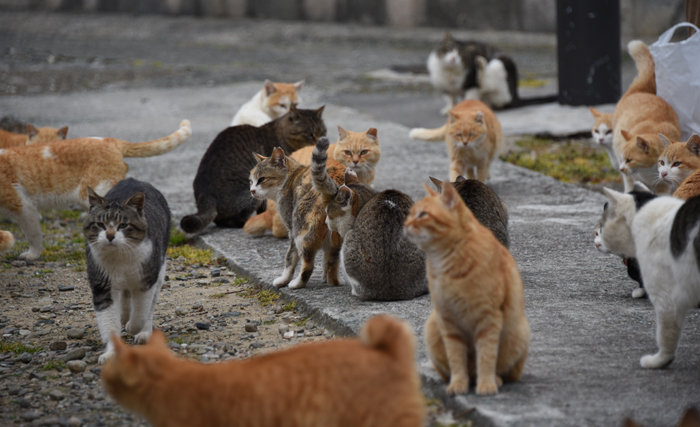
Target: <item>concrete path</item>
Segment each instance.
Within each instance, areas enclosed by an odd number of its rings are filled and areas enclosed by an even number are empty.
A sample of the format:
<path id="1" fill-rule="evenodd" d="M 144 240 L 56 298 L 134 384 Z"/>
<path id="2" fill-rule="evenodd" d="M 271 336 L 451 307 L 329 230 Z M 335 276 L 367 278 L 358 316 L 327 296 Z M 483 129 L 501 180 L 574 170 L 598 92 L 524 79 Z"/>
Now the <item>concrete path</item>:
<path id="1" fill-rule="evenodd" d="M 604 199 L 601 195 L 514 166 L 496 162 L 489 184 L 509 206 L 511 247 L 525 283 L 526 310 L 533 332 L 530 354 L 521 383 L 505 385 L 496 397 L 477 397 L 473 393 L 446 401 L 459 412 L 474 408 L 467 416 L 476 425 L 523 426 L 619 426 L 625 416 L 632 416 L 644 426 L 674 426 L 685 406 L 700 403 L 700 318 L 696 309 L 689 315 L 676 360 L 668 369 L 653 371 L 640 369 L 638 358 L 655 350 L 653 309 L 647 300 L 634 300 L 629 296 L 635 285 L 627 279 L 619 259 L 597 253 L 592 244 L 593 228 L 599 219 Z M 45 124 L 70 124 L 70 136 L 113 136 L 137 142 L 162 136 L 174 131 L 183 117 L 192 120 L 193 137 L 186 143 L 166 155 L 144 159 L 129 159 L 130 176 L 151 182 L 165 194 L 176 218 L 195 211 L 191 185 L 201 156 L 218 132 L 227 126 L 235 109 L 261 87 L 259 82 L 204 88 L 148 89 L 46 96 L 0 98 L 0 110 L 21 117 L 33 117 Z M 424 196 L 422 185 L 431 176 L 446 178 L 448 161 L 444 144 L 409 140 L 405 126 L 331 103 L 323 113 L 331 140 L 337 139 L 336 125 L 357 131 L 377 127 L 383 152 L 375 183 L 377 189 L 397 188 L 417 200 Z M 360 302 L 350 295 L 349 286 L 333 288 L 322 285 L 318 268 L 306 290 L 282 290 L 284 297 L 298 301 L 323 324 L 341 334 L 354 334 L 368 317 L 385 311 L 407 320 L 422 338 L 422 325 L 431 308 L 428 295 L 411 301 L 384 303 Z M 234 268 L 267 287 L 282 270 L 286 241 L 270 237 L 252 238 L 239 231 L 210 228 L 200 240 L 228 258 Z M 587 109 L 573 109 L 548 105 L 498 114 L 509 133 L 534 132 L 549 127 L 587 130 L 591 123 Z M 422 344 L 417 355 L 428 395 L 444 398 L 444 386 L 427 362 Z M 331 96 L 327 91 L 310 89 L 306 94 L 306 106 L 316 107 Z M 437 119 L 433 108 L 423 114 Z"/>

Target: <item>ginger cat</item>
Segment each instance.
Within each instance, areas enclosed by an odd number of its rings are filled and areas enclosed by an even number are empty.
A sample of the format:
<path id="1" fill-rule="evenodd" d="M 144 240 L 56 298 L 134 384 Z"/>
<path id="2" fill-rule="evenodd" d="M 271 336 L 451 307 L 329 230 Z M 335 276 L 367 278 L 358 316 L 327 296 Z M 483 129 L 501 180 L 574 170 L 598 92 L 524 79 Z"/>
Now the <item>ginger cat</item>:
<path id="1" fill-rule="evenodd" d="M 681 142 L 670 140 L 660 133 L 659 137 L 665 148 L 659 158 L 657 168 L 660 179 L 674 187 L 678 187 L 682 182 L 696 170 L 700 169 L 700 136 L 694 134 L 685 142 Z"/>
<path id="2" fill-rule="evenodd" d="M 302 288 L 306 286 L 314 269 L 315 256 L 319 249 L 324 248 L 323 281 L 332 286 L 340 285 L 338 278 L 339 258 L 342 239 L 336 232 L 330 232 L 326 223 L 325 205 L 329 202 L 313 188 L 310 168 L 285 155 L 280 147 L 274 149 L 270 157 L 265 157 L 257 153 L 253 153 L 258 162 L 250 173 L 250 193 L 258 200 L 275 199 L 279 215 L 290 235 L 290 245 L 285 258 L 285 268 L 282 275 L 273 281 L 273 285 L 279 288 L 287 285 L 292 289 Z M 332 180 L 343 182 L 346 169 L 344 165 L 335 162 L 328 169 L 328 173 Z M 292 281 L 293 275 L 300 258 L 302 262 L 300 274 Z"/>
<path id="3" fill-rule="evenodd" d="M 432 129 L 416 128 L 411 130 L 409 136 L 413 139 L 419 139 L 431 141 L 438 141 L 444 138 L 447 146 L 450 158 L 450 181 L 455 181 L 457 177 L 461 175 L 471 179 L 478 179 L 484 183 L 489 177 L 490 165 L 502 146 L 503 136 L 501 126 L 492 110 L 479 100 L 466 100 L 461 102 L 449 111 L 447 123 L 442 128 Z"/>
<path id="4" fill-rule="evenodd" d="M 695 196 L 700 195 L 700 170 L 696 170 L 696 171 L 689 175 L 679 186 L 673 194 L 673 196 L 682 199 L 686 200 L 690 198 Z"/>
<path id="5" fill-rule="evenodd" d="M 405 233 L 426 255 L 427 274 L 433 310 L 425 324 L 425 339 L 428 354 L 437 371 L 445 381 L 450 381 L 446 391 L 451 395 L 468 393 L 471 379 L 476 378 L 476 393 L 480 395 L 496 394 L 502 381 L 519 381 L 529 349 L 530 329 L 525 314 L 522 282 L 515 260 L 489 229 L 480 224 L 451 184 L 445 181 L 440 195 L 426 185 L 427 196 L 413 206 L 404 226 Z"/>
<path id="6" fill-rule="evenodd" d="M 328 153 L 328 158 L 344 165 L 355 172 L 359 181 L 368 185 L 372 185 L 376 172 L 375 167 L 381 156 L 381 152 L 377 135 L 377 129 L 371 128 L 365 132 L 355 132 L 347 131 L 338 125 L 339 137 L 337 142 L 329 146 Z M 244 226 L 244 231 L 249 235 L 259 236 L 270 230 L 275 237 L 282 238 L 287 237 L 287 231 L 277 213 L 275 201 L 268 201 L 266 211 L 249 219 Z M 315 147 L 311 145 L 300 149 L 293 152 L 290 157 L 307 166 L 311 165 L 312 153 Z"/>
<path id="7" fill-rule="evenodd" d="M 233 118 L 230 126 L 236 126 L 246 124 L 258 127 L 282 116 L 289 112 L 292 104 L 299 104 L 300 100 L 298 93 L 304 84 L 304 80 L 292 84 L 284 83 L 276 83 L 266 80 L 263 89 L 254 95 L 252 99 L 242 105 Z"/>
<path id="8" fill-rule="evenodd" d="M 681 136 L 677 115 L 671 106 L 656 94 L 654 60 L 645 44 L 638 40 L 628 43 L 628 51 L 635 61 L 639 73 L 626 92 L 617 104 L 613 115 L 612 122 L 614 131 L 613 146 L 619 162 L 619 170 L 623 177 L 625 193 L 633 190 L 635 180 L 640 180 L 651 189 L 658 179 L 656 167 L 657 161 L 664 148 L 658 136 L 660 132 L 673 140 L 678 140 Z M 662 180 L 656 187 L 656 193 L 670 193 L 670 186 Z"/>
<path id="9" fill-rule="evenodd" d="M 611 165 L 615 170 L 619 169 L 619 161 L 613 147 L 613 138 L 612 113 L 603 113 L 590 106 L 589 108 L 595 120 L 591 132 L 593 141 L 602 146 L 607 152 Z"/>
<path id="10" fill-rule="evenodd" d="M 385 315 L 370 318 L 361 330 L 359 339 L 347 339 L 301 344 L 288 349 L 247 359 L 207 364 L 176 357 L 167 346 L 162 332 L 156 330 L 147 345 L 130 348 L 113 334 L 115 356 L 104 365 L 101 376 L 105 389 L 120 405 L 145 417 L 154 427 L 229 427 L 238 426 L 261 427 L 269 426 L 284 427 L 423 427 L 425 415 L 425 404 L 414 359 L 415 345 L 413 331 L 403 322 Z"/>
<path id="11" fill-rule="evenodd" d="M 29 250 L 21 254 L 21 258 L 33 260 L 39 258 L 42 248 L 42 240 L 39 210 L 53 208 L 64 208 L 76 203 L 89 209 L 88 186 L 100 194 L 104 194 L 119 181 L 125 178 L 129 166 L 123 161 L 123 157 L 147 157 L 162 154 L 169 151 L 188 139 L 191 133 L 190 121 L 183 119 L 179 130 L 166 137 L 142 143 L 134 143 L 112 138 L 82 138 L 28 146 L 0 149 L 0 181 L 10 185 L 0 185 L 0 215 L 5 215 L 18 224 L 29 241 Z"/>
<path id="12" fill-rule="evenodd" d="M 29 145 L 58 140 L 65 140 L 68 131 L 68 127 L 63 127 L 59 129 L 48 127 L 37 128 L 31 124 L 27 124 L 27 134 L 18 134 L 10 132 L 4 130 L 0 130 L 0 149 L 9 147 Z"/>

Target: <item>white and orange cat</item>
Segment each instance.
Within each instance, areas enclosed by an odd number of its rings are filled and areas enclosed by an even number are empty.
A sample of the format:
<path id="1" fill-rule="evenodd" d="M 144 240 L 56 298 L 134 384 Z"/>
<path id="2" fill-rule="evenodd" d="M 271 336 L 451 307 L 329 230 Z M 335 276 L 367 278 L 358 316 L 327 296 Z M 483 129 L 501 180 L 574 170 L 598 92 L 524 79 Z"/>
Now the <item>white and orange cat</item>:
<path id="1" fill-rule="evenodd" d="M 258 127 L 282 116 L 288 113 L 292 104 L 300 104 L 300 99 L 298 93 L 304 84 L 303 80 L 292 84 L 286 83 L 277 83 L 266 80 L 263 88 L 250 99 L 249 101 L 242 105 L 232 119 L 231 126 L 234 126 L 246 124 Z"/>
<path id="2" fill-rule="evenodd" d="M 491 163 L 501 149 L 503 138 L 501 125 L 492 110 L 482 102 L 474 99 L 462 101 L 449 111 L 447 123 L 442 127 L 435 129 L 416 128 L 411 130 L 409 136 L 413 139 L 419 139 L 433 141 L 445 140 L 450 158 L 450 181 L 456 181 L 458 176 L 465 176 L 470 179 L 478 179 L 484 183 L 489 177 Z"/>
<path id="3" fill-rule="evenodd" d="M 65 140 L 68 132 L 68 127 L 63 127 L 59 129 L 51 127 L 44 127 L 38 128 L 30 124 L 27 124 L 27 134 L 19 134 L 3 130 L 0 130 L 0 149 L 18 146 L 30 145 L 59 140 Z"/>
<path id="4" fill-rule="evenodd" d="M 104 365 L 101 374 L 104 388 L 120 405 L 142 416 L 154 427 L 229 427 L 234 426 L 275 427 L 423 427 L 425 420 L 425 404 L 414 359 L 415 339 L 411 328 L 403 322 L 385 315 L 369 318 L 356 339 L 344 339 L 303 344 L 286 349 L 247 359 L 208 364 L 176 357 L 167 346 L 163 332 L 155 331 L 147 345 L 129 347 L 113 334 L 115 356 Z"/>
<path id="5" fill-rule="evenodd" d="M 672 187 L 662 180 L 654 187 L 658 180 L 657 162 L 664 148 L 659 136 L 659 132 L 673 140 L 680 140 L 681 134 L 678 119 L 672 107 L 656 94 L 656 85 L 654 60 L 647 46 L 638 40 L 628 43 L 628 50 L 635 62 L 638 74 L 616 106 L 612 119 L 613 129 L 613 146 L 619 162 L 619 170 L 623 177 L 625 193 L 633 190 L 635 180 L 640 181 L 660 194 L 669 193 Z"/>
<path id="6" fill-rule="evenodd" d="M 530 329 L 524 310 L 523 285 L 515 260 L 489 229 L 479 222 L 450 183 L 444 182 L 441 195 L 425 185 L 428 195 L 413 206 L 404 226 L 404 232 L 426 255 L 427 274 L 433 309 L 425 325 L 425 338 L 428 355 L 440 376 L 449 383 L 447 391 L 450 395 L 468 393 L 471 380 L 476 379 L 476 393 L 480 395 L 495 395 L 503 381 L 519 381 L 529 351 Z"/>
<path id="7" fill-rule="evenodd" d="M 42 249 L 41 218 L 39 210 L 53 208 L 64 208 L 75 203 L 89 209 L 88 186 L 103 195 L 119 181 L 125 178 L 129 166 L 124 162 L 123 157 L 147 157 L 161 154 L 169 151 L 188 139 L 191 134 L 190 121 L 183 120 L 178 130 L 169 136 L 148 142 L 134 143 L 112 138 L 81 138 L 27 146 L 0 149 L 0 181 L 9 185 L 0 185 L 0 214 L 8 217 L 19 225 L 29 242 L 29 250 L 21 254 L 22 258 L 31 260 L 39 257 Z"/>
<path id="8" fill-rule="evenodd" d="M 658 161 L 657 167 L 659 179 L 676 188 L 695 171 L 700 169 L 700 136 L 694 134 L 685 142 L 674 141 L 659 133 L 660 139 L 664 146 L 664 150 L 661 154 Z"/>
<path id="9" fill-rule="evenodd" d="M 369 185 L 373 183 L 376 173 L 376 166 L 381 156 L 381 151 L 377 134 L 377 129 L 371 128 L 365 132 L 351 132 L 338 125 L 339 138 L 337 142 L 329 146 L 328 153 L 328 158 L 344 165 L 355 172 L 359 182 Z M 268 200 L 266 211 L 249 219 L 244 226 L 244 231 L 249 235 L 259 236 L 270 230 L 275 237 L 282 238 L 287 237 L 287 230 L 276 211 L 276 203 L 272 200 Z M 314 144 L 294 151 L 290 157 L 307 166 L 311 163 Z"/>
<path id="10" fill-rule="evenodd" d="M 619 168 L 619 161 L 613 147 L 613 138 L 612 113 L 604 113 L 599 111 L 592 107 L 589 107 L 592 114 L 595 120 L 591 132 L 593 141 L 596 143 L 601 145 L 607 152 L 611 166 L 617 171 Z"/>

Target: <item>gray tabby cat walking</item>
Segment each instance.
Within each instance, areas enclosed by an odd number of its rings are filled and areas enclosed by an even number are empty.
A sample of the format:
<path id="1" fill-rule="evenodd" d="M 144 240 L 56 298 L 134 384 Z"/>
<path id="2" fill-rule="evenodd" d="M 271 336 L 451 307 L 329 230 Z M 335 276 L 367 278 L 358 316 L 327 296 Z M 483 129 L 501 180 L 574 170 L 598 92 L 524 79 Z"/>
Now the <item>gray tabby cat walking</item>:
<path id="1" fill-rule="evenodd" d="M 90 210 L 84 222 L 83 230 L 86 240 L 87 266 L 88 280 L 92 291 L 94 308 L 102 341 L 108 345 L 98 362 L 103 365 L 115 352 L 110 338 L 113 333 L 119 334 L 123 324 L 128 333 L 133 335 L 136 343 L 145 343 L 151 335 L 153 327 L 153 315 L 165 275 L 165 259 L 170 236 L 171 218 L 169 207 L 163 195 L 148 183 L 129 178 L 117 183 L 103 198 L 89 188 Z"/>

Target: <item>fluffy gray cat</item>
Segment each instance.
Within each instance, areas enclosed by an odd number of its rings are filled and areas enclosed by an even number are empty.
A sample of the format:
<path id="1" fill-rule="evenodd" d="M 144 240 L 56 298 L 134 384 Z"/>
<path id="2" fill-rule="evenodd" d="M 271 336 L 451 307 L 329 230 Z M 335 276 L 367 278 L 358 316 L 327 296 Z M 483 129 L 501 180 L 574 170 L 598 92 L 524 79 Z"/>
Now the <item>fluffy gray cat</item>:
<path id="1" fill-rule="evenodd" d="M 161 193 L 148 183 L 129 178 L 118 182 L 103 198 L 89 188 L 90 209 L 84 221 L 83 230 L 86 242 L 88 280 L 92 291 L 94 308 L 102 341 L 108 346 L 99 359 L 100 364 L 105 363 L 114 353 L 111 335 L 120 333 L 123 324 L 128 333 L 133 335 L 136 343 L 145 343 L 151 335 L 153 327 L 153 315 L 164 279 L 166 266 L 166 253 L 169 242 L 171 223 L 171 215 L 167 202 Z"/>

